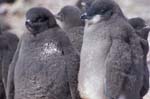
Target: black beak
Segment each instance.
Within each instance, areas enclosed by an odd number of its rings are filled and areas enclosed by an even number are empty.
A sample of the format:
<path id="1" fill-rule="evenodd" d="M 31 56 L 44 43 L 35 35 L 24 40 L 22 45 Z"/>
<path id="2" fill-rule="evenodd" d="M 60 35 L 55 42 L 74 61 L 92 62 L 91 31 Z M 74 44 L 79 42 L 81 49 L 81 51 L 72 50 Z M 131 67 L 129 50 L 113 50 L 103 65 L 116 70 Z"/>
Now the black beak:
<path id="1" fill-rule="evenodd" d="M 31 21 L 27 19 L 25 23 L 26 25 L 31 26 L 32 22 Z"/>
<path id="2" fill-rule="evenodd" d="M 83 13 L 80 18 L 84 20 L 87 19 L 87 13 Z"/>
<path id="3" fill-rule="evenodd" d="M 31 32 L 33 32 L 33 29 L 32 24 L 33 24 L 30 20 L 26 20 L 25 23 L 27 29 Z"/>
<path id="4" fill-rule="evenodd" d="M 146 29 L 149 33 L 150 31 L 150 26 L 148 25 L 147 25 L 143 28 Z"/>
<path id="5" fill-rule="evenodd" d="M 56 20 L 57 19 L 60 19 L 60 16 L 59 15 L 55 15 Z"/>
<path id="6" fill-rule="evenodd" d="M 62 21 L 62 18 L 59 12 L 58 14 L 54 15 L 55 19 Z"/>
<path id="7" fill-rule="evenodd" d="M 87 19 L 91 19 L 92 18 L 88 16 L 87 13 L 83 13 L 80 18 L 83 20 Z"/>

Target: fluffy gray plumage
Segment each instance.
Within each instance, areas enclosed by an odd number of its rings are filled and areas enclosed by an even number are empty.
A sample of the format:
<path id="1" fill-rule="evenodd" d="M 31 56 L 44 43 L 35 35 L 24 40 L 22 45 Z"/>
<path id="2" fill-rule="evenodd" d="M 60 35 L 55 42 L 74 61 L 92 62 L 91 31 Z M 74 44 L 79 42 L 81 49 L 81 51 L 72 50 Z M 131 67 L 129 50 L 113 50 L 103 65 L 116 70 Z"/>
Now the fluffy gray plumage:
<path id="1" fill-rule="evenodd" d="M 148 27 L 148 24 L 147 26 L 145 20 L 139 17 L 135 17 L 137 18 L 133 18 L 129 19 L 129 23 L 133 26 L 134 29 L 136 29 L 138 35 L 144 39 L 147 40 L 150 29 L 150 27 Z"/>
<path id="2" fill-rule="evenodd" d="M 2 81 L 2 77 L 1 72 L 0 70 L 0 99 L 5 99 L 5 91 L 4 86 Z M 0 65 L 0 69 L 1 71 L 1 67 Z"/>
<path id="3" fill-rule="evenodd" d="M 1 69 L 0 70 L 0 76 L 1 74 L 0 80 L 2 81 L 1 84 L 2 82 L 4 83 L 0 85 L 3 85 L 3 89 L 4 87 L 6 91 L 7 78 L 9 67 L 10 64 L 12 60 L 14 54 L 16 50 L 17 46 L 19 40 L 18 40 L 17 36 L 11 33 L 5 32 L 3 30 L 3 33 L 0 33 L 0 65 Z M 1 91 L 3 90 L 4 91 L 2 88 Z M 1 99 L 3 99 L 2 97 Z"/>
<path id="4" fill-rule="evenodd" d="M 13 56 L 17 48 L 18 43 L 19 41 L 18 37 L 14 34 L 7 32 L 6 32 L 2 34 L 1 39 L 4 44 L 1 49 L 2 59 L 1 63 L 2 69 L 2 79 L 6 90 L 7 78 L 9 68 L 9 66 L 13 58 Z"/>
<path id="5" fill-rule="evenodd" d="M 143 50 L 144 56 L 144 60 L 143 58 L 144 62 L 144 73 L 143 86 L 140 92 L 142 98 L 148 91 L 149 89 L 149 72 L 147 64 L 147 56 L 149 49 L 149 45 L 147 40 L 150 29 L 149 27 L 147 27 L 146 23 L 142 18 L 136 17 L 137 18 L 133 18 L 129 19 L 129 22 L 133 27 L 136 31 L 136 32 L 141 38 L 141 45 Z"/>
<path id="6" fill-rule="evenodd" d="M 90 99 L 108 99 L 106 98 L 113 99 L 139 99 L 141 98 L 140 94 L 139 94 L 142 88 L 143 84 L 144 71 L 143 68 L 144 64 L 143 57 L 144 59 L 144 54 L 141 46 L 140 45 L 140 38 L 128 22 L 128 21 L 123 14 L 119 6 L 112 0 L 95 0 L 90 7 L 86 12 L 86 13 L 81 16 L 82 19 L 87 19 L 86 24 L 84 32 L 83 43 L 82 49 L 81 52 L 81 58 L 79 74 L 79 85 L 78 85 L 81 97 L 81 98 Z"/>
<path id="7" fill-rule="evenodd" d="M 71 6 L 67 6 L 63 7 L 57 15 L 56 18 L 60 24 L 61 28 L 67 33 L 67 35 L 69 38 L 71 42 L 75 48 L 79 53 L 81 50 L 81 49 L 83 38 L 84 24 L 83 20 L 80 19 L 81 13 L 81 12 L 77 7 Z"/>
<path id="8" fill-rule="evenodd" d="M 51 12 L 44 8 L 32 8 L 27 12 L 27 16 L 26 27 L 29 29 L 30 33 L 25 34 L 21 40 L 18 47 L 13 60 L 11 64 L 11 66 L 8 77 L 8 83 L 7 98 L 10 99 L 14 99 L 12 98 L 19 99 L 80 99 L 77 89 L 77 77 L 79 66 L 79 57 L 74 50 L 69 40 L 69 39 L 63 31 L 58 26 Z M 47 26 L 48 28 L 44 27 Z M 38 27 L 38 29 L 35 28 Z"/>

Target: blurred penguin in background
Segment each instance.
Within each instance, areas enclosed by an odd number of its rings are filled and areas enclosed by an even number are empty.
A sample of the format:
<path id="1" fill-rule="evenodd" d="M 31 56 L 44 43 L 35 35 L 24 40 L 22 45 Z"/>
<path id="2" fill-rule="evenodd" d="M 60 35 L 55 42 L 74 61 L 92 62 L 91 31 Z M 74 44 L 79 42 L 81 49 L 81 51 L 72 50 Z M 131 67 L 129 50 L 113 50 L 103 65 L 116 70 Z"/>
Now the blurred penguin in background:
<path id="1" fill-rule="evenodd" d="M 136 31 L 137 35 L 139 35 L 141 38 L 141 45 L 143 50 L 144 56 L 144 60 L 143 58 L 144 62 L 144 73 L 143 86 L 140 92 L 141 96 L 141 99 L 142 99 L 143 96 L 145 96 L 149 89 L 149 70 L 147 64 L 147 56 L 149 49 L 149 47 L 148 40 L 147 40 L 150 29 L 150 27 L 147 25 L 146 24 L 145 20 L 139 17 L 135 17 L 137 18 L 133 18 L 129 19 L 129 22 L 133 27 Z"/>
<path id="2" fill-rule="evenodd" d="M 56 18 L 58 22 L 58 23 L 62 29 L 66 32 L 68 36 L 71 41 L 71 42 L 75 48 L 80 54 L 82 43 L 83 37 L 84 25 L 84 21 L 80 19 L 81 13 L 80 9 L 74 6 L 65 6 L 65 8 L 64 6 L 56 16 Z"/>
<path id="3" fill-rule="evenodd" d="M 17 0 L 0 0 L 0 4 L 5 3 L 10 3 L 10 4 L 15 2 Z"/>
<path id="4" fill-rule="evenodd" d="M 10 64 L 12 60 L 18 44 L 19 40 L 17 36 L 16 35 L 6 31 L 8 29 L 4 30 L 3 29 L 4 29 L 3 27 L 1 31 L 0 34 L 0 53 L 1 59 L 0 57 L 0 62 L 1 70 L 0 68 L 1 74 L 1 79 L 3 82 L 3 84 L 6 92 L 7 82 L 7 78 L 9 67 Z"/>

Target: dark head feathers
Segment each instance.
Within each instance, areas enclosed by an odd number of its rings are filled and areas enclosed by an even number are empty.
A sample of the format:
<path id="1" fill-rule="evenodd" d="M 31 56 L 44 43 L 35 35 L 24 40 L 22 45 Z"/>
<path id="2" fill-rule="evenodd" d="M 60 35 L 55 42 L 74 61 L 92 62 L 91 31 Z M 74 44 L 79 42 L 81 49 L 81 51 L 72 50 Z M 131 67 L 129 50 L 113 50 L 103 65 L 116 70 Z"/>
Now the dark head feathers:
<path id="1" fill-rule="evenodd" d="M 138 35 L 144 39 L 147 40 L 150 29 L 150 27 L 147 25 L 146 24 L 145 20 L 139 17 L 135 17 L 137 18 L 133 18 L 129 19 L 129 22 L 134 29 L 136 30 Z"/>
<path id="2" fill-rule="evenodd" d="M 26 26 L 29 31 L 34 35 L 35 35 L 48 29 L 54 27 L 58 26 L 57 24 L 54 16 L 50 11 L 45 8 L 39 7 L 34 7 L 36 8 L 31 8 L 26 14 Z"/>
<path id="3" fill-rule="evenodd" d="M 81 13 L 80 9 L 74 6 L 65 6 L 65 8 L 64 6 L 56 16 L 56 20 L 57 19 L 62 23 L 64 23 L 62 24 L 66 26 L 65 27 L 69 28 L 75 26 L 83 26 L 84 24 L 83 20 L 80 19 Z"/>
<path id="4" fill-rule="evenodd" d="M 96 0 L 91 4 L 92 5 L 88 7 L 86 11 L 81 17 L 81 19 L 90 19 L 97 15 L 98 15 L 102 18 L 101 19 L 105 20 L 111 18 L 111 16 L 115 15 L 124 17 L 125 18 L 120 8 L 117 3 L 116 3 L 112 0 Z"/>
<path id="5" fill-rule="evenodd" d="M 129 23 L 132 25 L 134 29 L 141 29 L 145 27 L 146 26 L 145 22 L 142 18 L 138 17 L 134 18 L 129 19 Z"/>

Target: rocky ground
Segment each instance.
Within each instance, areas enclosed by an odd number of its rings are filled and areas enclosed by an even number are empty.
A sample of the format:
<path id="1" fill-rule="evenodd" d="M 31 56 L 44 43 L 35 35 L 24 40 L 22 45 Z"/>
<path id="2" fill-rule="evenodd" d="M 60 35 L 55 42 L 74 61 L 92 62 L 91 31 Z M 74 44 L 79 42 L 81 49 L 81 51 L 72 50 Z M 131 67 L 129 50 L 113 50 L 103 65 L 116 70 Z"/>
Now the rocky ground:
<path id="1" fill-rule="evenodd" d="M 25 18 L 25 14 L 28 9 L 35 6 L 42 6 L 47 8 L 53 12 L 55 15 L 60 9 L 60 8 L 64 6 L 65 5 L 73 5 L 75 4 L 77 0 L 19 0 L 15 3 L 10 5 L 6 4 L 4 4 L 0 6 L 0 13 L 3 12 L 3 13 L 5 12 L 5 16 L 4 17 L 8 23 L 12 26 L 12 30 L 11 31 L 15 33 L 20 37 L 26 30 L 24 24 Z M 150 0 L 115 0 L 121 7 L 121 8 L 125 14 L 128 18 L 135 17 L 139 16 L 149 21 L 150 19 Z M 145 98 L 143 99 L 150 99 L 150 91 Z M 148 61 L 150 61 L 150 53 L 148 56 Z M 150 42 L 150 38 L 149 36 L 149 40 Z M 5 10 L 7 11 L 6 13 Z M 148 24 L 150 24 L 149 22 Z"/>

